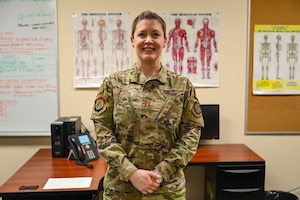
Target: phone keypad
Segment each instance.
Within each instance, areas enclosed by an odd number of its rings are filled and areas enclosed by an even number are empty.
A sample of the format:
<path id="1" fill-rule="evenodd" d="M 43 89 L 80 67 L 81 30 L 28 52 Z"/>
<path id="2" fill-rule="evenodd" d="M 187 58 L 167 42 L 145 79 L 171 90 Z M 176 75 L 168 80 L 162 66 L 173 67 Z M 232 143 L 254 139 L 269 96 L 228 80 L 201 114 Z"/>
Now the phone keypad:
<path id="1" fill-rule="evenodd" d="M 94 150 L 89 150 L 88 149 L 87 154 L 90 160 L 91 159 L 95 159 L 96 157 L 93 151 Z"/>

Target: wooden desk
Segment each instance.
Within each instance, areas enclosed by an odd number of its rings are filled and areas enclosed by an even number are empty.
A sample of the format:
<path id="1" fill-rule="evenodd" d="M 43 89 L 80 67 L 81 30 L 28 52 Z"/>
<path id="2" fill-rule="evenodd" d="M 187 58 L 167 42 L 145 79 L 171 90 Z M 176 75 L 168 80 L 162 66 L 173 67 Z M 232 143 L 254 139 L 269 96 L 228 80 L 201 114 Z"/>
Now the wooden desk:
<path id="1" fill-rule="evenodd" d="M 65 200 L 70 199 L 93 199 L 98 193 L 99 182 L 106 172 L 107 166 L 103 159 L 88 162 L 94 165 L 93 169 L 90 169 L 85 166 L 76 165 L 74 160 L 67 160 L 67 158 L 52 158 L 51 149 L 40 149 L 37 153 L 32 156 L 18 171 L 1 186 L 0 191 L 0 196 L 4 200 L 11 199 L 15 200 L 20 199 L 25 200 L 42 199 L 44 200 L 49 199 L 56 199 L 54 200 L 63 199 Z M 71 189 L 43 190 L 43 188 L 49 178 L 68 178 L 71 177 L 92 177 L 91 185 L 89 188 Z M 18 190 L 21 185 L 39 185 L 38 190 Z"/>
<path id="2" fill-rule="evenodd" d="M 265 167 L 265 162 L 263 159 L 244 144 L 222 144 L 218 145 L 201 145 L 196 154 L 192 159 L 189 165 L 204 165 L 205 173 L 205 200 L 212 200 L 264 200 Z"/>
<path id="3" fill-rule="evenodd" d="M 74 200 L 81 199 L 91 199 L 97 195 L 100 181 L 104 175 L 107 168 L 106 162 L 102 159 L 90 162 L 95 167 L 89 170 L 88 167 L 76 165 L 73 160 L 69 161 L 65 158 L 52 158 L 51 153 L 51 149 L 41 149 L 0 188 L 0 197 L 2 196 L 3 200 L 12 199 L 32 200 L 35 199 L 52 200 L 55 196 L 55 200 L 62 199 L 66 200 L 70 199 Z M 196 154 L 188 165 L 205 165 L 205 199 L 222 200 L 237 200 L 264 200 L 265 161 L 253 151 L 243 144 L 222 144 L 218 145 L 202 145 L 198 150 Z M 93 177 L 91 188 L 60 190 L 42 190 L 48 178 L 58 178 L 61 177 Z M 20 191 L 18 188 L 22 185 L 39 185 L 38 190 L 28 190 Z"/>
<path id="4" fill-rule="evenodd" d="M 244 144 L 218 144 L 216 145 L 201 145 L 199 149 L 197 151 L 195 155 L 190 162 L 190 164 L 199 164 L 203 165 L 208 164 L 212 164 L 233 163 L 243 163 L 247 162 L 256 163 L 265 163 L 265 161 L 258 155 Z"/>

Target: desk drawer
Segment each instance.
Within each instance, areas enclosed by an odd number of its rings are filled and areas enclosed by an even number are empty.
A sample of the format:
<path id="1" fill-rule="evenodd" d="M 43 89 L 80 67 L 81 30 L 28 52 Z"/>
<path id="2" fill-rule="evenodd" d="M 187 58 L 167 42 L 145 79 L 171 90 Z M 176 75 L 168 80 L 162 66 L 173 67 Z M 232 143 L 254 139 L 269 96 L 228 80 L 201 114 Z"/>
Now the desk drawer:
<path id="1" fill-rule="evenodd" d="M 219 191 L 217 196 L 218 196 L 217 200 L 264 200 L 264 191 L 259 188 L 250 188 L 248 189 L 224 189 Z"/>
<path id="2" fill-rule="evenodd" d="M 255 188 L 264 188 L 264 184 L 265 166 L 263 165 L 256 165 L 250 166 L 252 165 L 234 166 L 228 166 L 224 165 L 223 167 L 222 165 L 217 167 L 217 174 L 219 182 L 219 188 L 217 189 L 234 189 Z"/>

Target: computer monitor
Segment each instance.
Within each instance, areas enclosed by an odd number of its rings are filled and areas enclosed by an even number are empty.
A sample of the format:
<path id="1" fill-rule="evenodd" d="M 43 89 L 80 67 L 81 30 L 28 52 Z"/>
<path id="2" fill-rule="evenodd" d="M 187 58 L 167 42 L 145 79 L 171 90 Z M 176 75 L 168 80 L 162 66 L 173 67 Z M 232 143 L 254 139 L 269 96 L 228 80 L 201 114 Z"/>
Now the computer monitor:
<path id="1" fill-rule="evenodd" d="M 201 136 L 200 140 L 208 140 L 219 139 L 219 104 L 202 104 L 201 107 L 204 119 L 205 127 L 201 129 Z"/>

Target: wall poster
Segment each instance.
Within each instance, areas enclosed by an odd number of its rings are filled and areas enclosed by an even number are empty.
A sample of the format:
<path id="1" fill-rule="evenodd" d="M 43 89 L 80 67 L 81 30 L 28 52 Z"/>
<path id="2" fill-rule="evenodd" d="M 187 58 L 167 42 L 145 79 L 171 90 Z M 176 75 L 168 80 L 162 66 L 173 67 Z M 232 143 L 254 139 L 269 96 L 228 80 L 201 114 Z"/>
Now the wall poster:
<path id="1" fill-rule="evenodd" d="M 96 13 L 92 12 L 90 13 L 73 13 L 73 20 L 74 42 L 74 87 L 79 88 L 88 88 L 99 87 L 106 75 L 116 71 L 124 70 L 131 67 L 131 55 L 130 28 L 130 18 L 129 13 L 123 12 L 102 12 Z"/>
<path id="2" fill-rule="evenodd" d="M 165 13 L 164 16 L 167 26 L 167 32 L 169 39 L 166 46 L 163 57 L 165 66 L 172 71 L 187 77 L 191 80 L 195 87 L 219 87 L 219 53 L 218 49 L 219 41 L 219 13 Z"/>
<path id="3" fill-rule="evenodd" d="M 289 94 L 287 95 L 300 94 L 300 68 L 298 62 L 299 54 L 298 45 L 300 42 L 300 25 L 254 25 L 254 38 L 253 61 L 253 94 L 258 95 L 282 95 Z"/>

